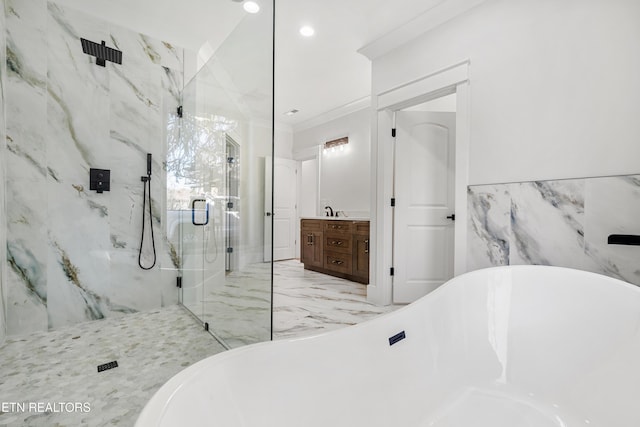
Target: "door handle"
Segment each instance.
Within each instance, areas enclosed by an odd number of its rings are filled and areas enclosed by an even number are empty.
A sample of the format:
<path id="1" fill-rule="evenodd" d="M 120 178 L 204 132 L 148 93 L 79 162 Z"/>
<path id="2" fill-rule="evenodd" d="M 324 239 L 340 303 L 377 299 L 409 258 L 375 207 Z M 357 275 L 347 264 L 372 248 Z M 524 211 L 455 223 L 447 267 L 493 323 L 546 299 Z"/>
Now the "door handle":
<path id="1" fill-rule="evenodd" d="M 364 242 L 365 246 L 365 250 L 364 251 L 365 253 L 369 253 L 369 239 L 366 239 Z"/>
<path id="2" fill-rule="evenodd" d="M 451 220 L 454 221 L 455 221 L 455 214 L 453 214 L 446 217 L 446 218 Z"/>
<path id="3" fill-rule="evenodd" d="M 192 202 L 191 206 L 192 214 L 192 224 L 196 226 L 203 226 L 208 224 L 209 220 L 209 203 L 205 200 L 207 199 L 193 199 Z M 196 210 L 195 207 L 196 202 L 205 202 L 205 221 L 203 222 L 196 222 L 195 215 Z"/>
<path id="4" fill-rule="evenodd" d="M 268 217 L 272 215 L 271 212 L 266 212 L 265 215 L 266 216 Z"/>

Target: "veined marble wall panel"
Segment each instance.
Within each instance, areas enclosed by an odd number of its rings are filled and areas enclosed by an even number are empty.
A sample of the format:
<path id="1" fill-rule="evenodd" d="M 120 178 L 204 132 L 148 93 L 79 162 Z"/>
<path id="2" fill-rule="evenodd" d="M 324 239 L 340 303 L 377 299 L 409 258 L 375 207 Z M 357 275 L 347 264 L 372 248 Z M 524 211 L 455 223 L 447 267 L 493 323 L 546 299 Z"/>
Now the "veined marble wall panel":
<path id="1" fill-rule="evenodd" d="M 12 47 L 6 50 L 11 56 L 7 93 L 7 124 L 11 170 L 7 170 L 9 303 L 8 328 L 10 334 L 28 333 L 34 330 L 54 329 L 71 324 L 176 303 L 175 274 L 165 276 L 161 270 L 163 262 L 173 263 L 162 227 L 165 208 L 166 176 L 164 169 L 167 111 L 176 111 L 182 85 L 182 49 L 52 2 L 5 0 L 8 36 Z M 153 155 L 152 195 L 154 232 L 159 263 L 147 272 L 138 267 L 138 252 L 142 227 L 143 184 L 139 178 L 146 173 L 146 152 Z M 123 65 L 107 62 L 106 67 L 97 66 L 94 58 L 82 52 L 80 37 L 123 50 Z M 89 190 L 89 168 L 111 169 L 111 190 L 100 194 Z M 150 238 L 148 224 L 142 260 L 150 263 Z"/>
<path id="2" fill-rule="evenodd" d="M 640 247 L 636 246 L 611 245 L 607 244 L 607 239 L 610 234 L 631 234 L 640 235 L 640 174 L 631 176 L 607 177 L 587 180 L 585 191 L 585 250 L 591 261 L 597 265 L 597 270 L 610 276 L 619 278 L 640 285 Z"/>
<path id="3" fill-rule="evenodd" d="M 469 187 L 468 192 L 469 219 L 468 223 L 470 228 L 468 235 L 468 268 L 472 270 L 493 266 L 509 264 L 511 226 L 510 221 L 511 203 L 509 187 L 497 185 L 486 185 Z"/>
<path id="4" fill-rule="evenodd" d="M 47 181 L 48 195 L 49 256 L 47 260 L 47 276 L 49 329 L 54 329 L 71 324 L 105 317 L 108 313 L 108 301 L 106 297 L 110 283 L 109 230 L 110 191 L 100 194 L 88 189 L 89 168 L 110 168 L 109 126 L 110 106 L 110 67 L 97 67 L 92 58 L 83 53 L 79 42 L 80 36 L 98 42 L 109 39 L 109 25 L 80 12 L 61 7 L 54 3 L 48 3 L 48 84 L 47 113 L 49 136 L 47 142 L 49 167 L 55 171 L 58 179 Z"/>
<path id="5" fill-rule="evenodd" d="M 5 98 L 4 94 L 6 85 L 6 30 L 0 32 L 0 260 L 6 259 L 6 220 L 5 197 L 6 141 L 5 106 Z M 6 281 L 7 265 L 0 262 L 0 345 L 4 342 L 6 335 Z M 6 28 L 5 11 L 5 0 L 0 0 L 0 29 Z"/>
<path id="6" fill-rule="evenodd" d="M 575 256 L 584 252 L 584 180 L 563 180 L 561 181 L 543 181 L 519 183 L 510 185 L 511 201 L 511 241 L 510 264 L 531 264 L 556 265 L 584 269 L 585 256 Z"/>
<path id="7" fill-rule="evenodd" d="M 164 178 L 159 160 L 162 154 L 161 99 L 161 83 L 162 67 L 153 63 L 147 53 L 148 47 L 143 36 L 124 28 L 112 27 L 112 43 L 123 51 L 123 65 L 114 67 L 111 91 L 111 137 L 115 159 L 113 163 L 112 176 L 113 191 L 129 195 L 129 200 L 120 197 L 114 204 L 111 217 L 113 239 L 118 242 L 112 249 L 114 256 L 112 262 L 118 266 L 113 271 L 110 298 L 121 306 L 142 310 L 161 306 L 161 292 L 157 289 L 160 278 L 159 266 L 146 272 L 138 267 L 138 253 L 141 235 L 143 207 L 145 207 L 145 234 L 142 260 L 144 266 L 151 266 L 153 262 L 152 240 L 149 225 L 149 204 L 143 201 L 144 191 L 141 176 L 146 175 L 147 153 L 151 153 L 153 158 L 151 183 L 152 209 L 156 256 L 162 252 L 163 246 L 159 227 Z M 132 276 L 138 280 L 131 282 Z"/>
<path id="8" fill-rule="evenodd" d="M 19 331 L 29 332 L 47 329 L 47 289 L 46 285 L 47 231 L 46 223 L 47 201 L 46 183 L 47 173 L 46 146 L 47 124 L 47 85 L 46 81 L 47 65 L 46 44 L 43 45 L 47 19 L 46 4 L 44 0 L 27 1 L 7 0 L 5 9 L 7 69 L 5 99 L 6 133 L 6 174 L 4 182 L 6 191 L 7 249 L 7 330 L 9 334 Z"/>
<path id="9" fill-rule="evenodd" d="M 45 0 L 22 1 L 18 0 L 6 0 L 6 45 L 7 82 L 5 103 L 7 123 L 7 176 L 14 180 L 23 179 L 33 182 L 43 179 L 46 175 L 46 147 L 45 143 L 46 127 L 46 89 L 47 60 L 46 45 L 42 42 L 47 38 L 45 33 L 47 18 Z"/>
<path id="10" fill-rule="evenodd" d="M 601 273 L 640 285 L 640 268 L 637 261 L 640 254 L 640 248 L 631 246 L 607 245 L 608 234 L 640 234 L 640 226 L 637 219 L 640 215 L 640 175 L 630 176 L 543 181 L 473 186 L 468 187 L 469 215 L 468 250 L 468 269 L 472 270 L 491 266 L 513 264 L 536 264 L 568 267 Z"/>

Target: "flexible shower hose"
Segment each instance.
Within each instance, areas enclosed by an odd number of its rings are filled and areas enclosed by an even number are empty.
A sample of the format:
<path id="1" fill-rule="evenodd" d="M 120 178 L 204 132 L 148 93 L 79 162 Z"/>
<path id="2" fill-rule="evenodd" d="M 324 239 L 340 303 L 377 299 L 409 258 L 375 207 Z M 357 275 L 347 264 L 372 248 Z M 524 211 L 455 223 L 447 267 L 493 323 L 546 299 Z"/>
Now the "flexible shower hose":
<path id="1" fill-rule="evenodd" d="M 155 266 L 156 262 L 156 252 L 154 235 L 153 230 L 152 204 L 151 199 L 151 188 L 150 183 L 151 179 L 150 175 L 146 177 L 141 177 L 143 184 L 143 198 L 142 221 L 142 230 L 138 261 L 140 268 L 146 270 L 150 270 Z M 148 195 L 149 215 L 149 219 L 151 235 L 151 239 L 153 252 L 153 262 L 151 266 L 147 267 L 143 266 L 142 261 L 142 253 L 144 240 L 145 228 L 145 219 L 146 215 L 145 211 L 147 195 L 147 182 L 149 189 Z"/>

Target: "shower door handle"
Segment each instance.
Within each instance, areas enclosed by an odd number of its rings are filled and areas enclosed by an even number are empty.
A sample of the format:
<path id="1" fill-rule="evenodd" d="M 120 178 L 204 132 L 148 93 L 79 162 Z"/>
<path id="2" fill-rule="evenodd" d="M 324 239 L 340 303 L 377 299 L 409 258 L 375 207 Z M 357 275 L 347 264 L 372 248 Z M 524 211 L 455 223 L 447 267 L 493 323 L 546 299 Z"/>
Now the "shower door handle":
<path id="1" fill-rule="evenodd" d="M 192 224 L 196 226 L 203 226 L 208 224 L 209 220 L 209 205 L 206 199 L 193 199 L 192 202 L 191 206 L 192 220 Z M 196 207 L 195 209 L 196 202 L 204 202 L 205 204 L 205 221 L 203 222 L 197 222 L 196 219 Z"/>

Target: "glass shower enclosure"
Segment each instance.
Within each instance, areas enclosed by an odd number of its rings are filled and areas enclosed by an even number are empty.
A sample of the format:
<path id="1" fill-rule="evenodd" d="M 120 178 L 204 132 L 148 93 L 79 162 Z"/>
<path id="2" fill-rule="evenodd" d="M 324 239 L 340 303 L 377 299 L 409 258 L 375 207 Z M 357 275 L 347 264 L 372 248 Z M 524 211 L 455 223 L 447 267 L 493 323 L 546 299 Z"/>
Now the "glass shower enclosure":
<path id="1" fill-rule="evenodd" d="M 264 231 L 272 217 L 265 216 L 264 205 L 269 206 L 273 195 L 264 188 L 270 188 L 272 177 L 265 175 L 265 163 L 273 158 L 273 5 L 262 1 L 260 13 L 247 14 L 190 82 L 184 86 L 181 108 L 169 125 L 171 129 L 167 150 L 167 233 L 180 289 L 180 302 L 201 321 L 204 327 L 226 347 L 230 348 L 271 339 L 272 323 L 272 264 L 264 258 L 265 244 Z"/>

